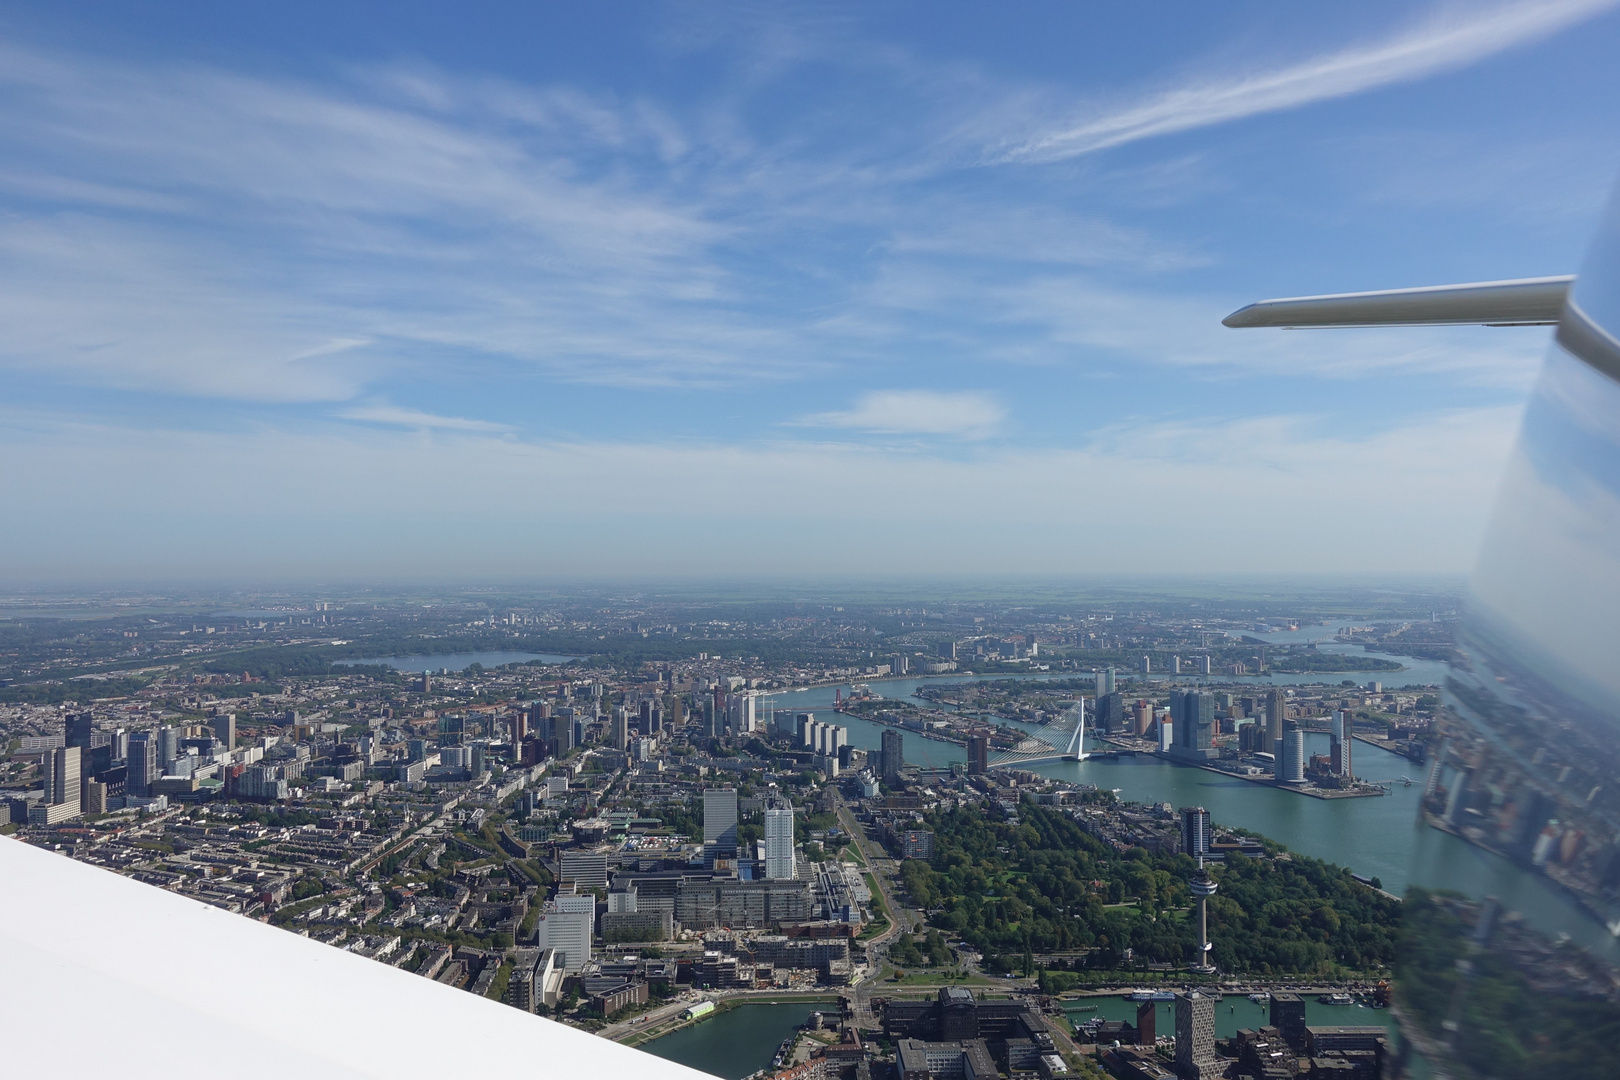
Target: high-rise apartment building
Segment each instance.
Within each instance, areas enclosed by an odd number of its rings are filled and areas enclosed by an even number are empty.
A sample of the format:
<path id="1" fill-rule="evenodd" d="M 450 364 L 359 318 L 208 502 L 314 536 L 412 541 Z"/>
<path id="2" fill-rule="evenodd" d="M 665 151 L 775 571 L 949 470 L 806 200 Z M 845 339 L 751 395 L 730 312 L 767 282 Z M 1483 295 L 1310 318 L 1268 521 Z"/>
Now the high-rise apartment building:
<path id="1" fill-rule="evenodd" d="M 1354 778 L 1352 761 L 1353 755 L 1353 716 L 1347 709 L 1333 712 L 1331 752 L 1331 768 L 1334 775 L 1344 779 Z"/>
<path id="2" fill-rule="evenodd" d="M 1181 809 L 1182 842 L 1183 851 L 1195 860 L 1208 856 L 1211 850 L 1212 836 L 1211 822 L 1209 812 L 1203 807 L 1186 807 Z"/>
<path id="3" fill-rule="evenodd" d="M 1297 993 L 1279 991 L 1271 994 L 1269 1012 L 1269 1025 L 1276 1028 L 1296 1054 L 1304 1054 L 1306 1047 L 1306 1032 L 1307 1020 L 1305 1000 Z"/>
<path id="4" fill-rule="evenodd" d="M 567 709 L 565 715 L 556 715 L 551 718 L 552 730 L 552 740 L 554 747 L 554 754 L 559 757 L 575 746 L 575 739 L 574 718 L 572 714 L 572 709 Z"/>
<path id="5" fill-rule="evenodd" d="M 768 880 L 792 880 L 796 875 L 795 844 L 795 824 L 794 811 L 790 806 L 767 808 L 764 812 L 765 877 Z"/>
<path id="6" fill-rule="evenodd" d="M 1225 1065 L 1214 1052 L 1214 998 L 1195 990 L 1177 994 L 1175 1000 L 1175 1071 L 1182 1080 L 1205 1080 L 1222 1075 Z"/>
<path id="7" fill-rule="evenodd" d="M 704 812 L 703 823 L 705 848 L 713 847 L 716 857 L 735 857 L 738 845 L 738 828 L 739 820 L 737 791 L 732 788 L 704 790 Z"/>
<path id="8" fill-rule="evenodd" d="M 885 728 L 881 737 L 882 774 L 885 782 L 892 785 L 899 784 L 904 759 L 903 752 L 903 738 L 900 732 Z"/>
<path id="9" fill-rule="evenodd" d="M 1281 780 L 1286 783 L 1296 784 L 1305 782 L 1306 744 L 1305 732 L 1296 721 L 1288 721 L 1285 726 L 1281 764 L 1282 773 Z"/>

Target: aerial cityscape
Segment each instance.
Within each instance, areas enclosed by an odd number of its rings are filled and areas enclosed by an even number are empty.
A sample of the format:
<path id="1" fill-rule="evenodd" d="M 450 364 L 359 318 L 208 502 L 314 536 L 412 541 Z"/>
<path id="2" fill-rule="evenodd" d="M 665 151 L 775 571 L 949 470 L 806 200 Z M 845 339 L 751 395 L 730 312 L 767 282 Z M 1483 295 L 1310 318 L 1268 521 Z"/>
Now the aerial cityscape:
<path id="1" fill-rule="evenodd" d="M 1377 0 L 1330 5 L 649 1 L 604 4 L 11 0 L 0 23 L 0 1024 L 4 1078 L 794 1080 L 1611 1080 L 1620 1076 L 1620 550 L 1620 0 Z"/>
<path id="2" fill-rule="evenodd" d="M 244 594 L 223 599 L 147 595 L 14 598 L 6 611 L 0 778 L 13 836 L 443 984 L 659 1053 L 662 1040 L 688 1031 L 728 1042 L 726 1015 L 804 1002 L 807 1011 L 745 1070 L 820 1077 L 885 1067 L 913 1074 L 1167 1075 L 1299 1059 L 1302 1071 L 1376 1073 L 1389 1049 L 1385 1015 L 1400 902 L 1332 836 L 1358 827 L 1354 806 L 1296 851 L 1228 816 L 1216 787 L 1208 806 L 1175 804 L 1100 769 L 1121 766 L 1186 775 L 1193 786 L 1238 780 L 1279 798 L 1385 797 L 1423 783 L 1441 692 L 1423 668 L 1451 658 L 1457 599 L 1443 587 L 1406 596 L 1339 596 L 1334 604 L 1174 599 L 887 603 L 860 596 L 696 601 L 606 590 L 523 597 L 461 592 L 407 596 Z M 1302 913 L 1280 924 L 1268 911 L 1279 902 Z"/>

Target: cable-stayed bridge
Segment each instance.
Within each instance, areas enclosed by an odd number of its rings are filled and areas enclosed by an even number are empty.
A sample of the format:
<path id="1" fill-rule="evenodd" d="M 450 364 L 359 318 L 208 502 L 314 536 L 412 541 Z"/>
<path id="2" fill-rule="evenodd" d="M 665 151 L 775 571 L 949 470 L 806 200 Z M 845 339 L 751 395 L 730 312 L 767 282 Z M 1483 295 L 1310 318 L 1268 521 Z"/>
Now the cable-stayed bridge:
<path id="1" fill-rule="evenodd" d="M 1085 699 L 1082 698 L 1059 719 L 1023 739 L 1012 750 L 996 752 L 987 763 L 989 768 L 1021 767 L 1025 765 L 1052 760 L 1083 760 L 1086 756 L 1083 747 L 1086 724 Z"/>

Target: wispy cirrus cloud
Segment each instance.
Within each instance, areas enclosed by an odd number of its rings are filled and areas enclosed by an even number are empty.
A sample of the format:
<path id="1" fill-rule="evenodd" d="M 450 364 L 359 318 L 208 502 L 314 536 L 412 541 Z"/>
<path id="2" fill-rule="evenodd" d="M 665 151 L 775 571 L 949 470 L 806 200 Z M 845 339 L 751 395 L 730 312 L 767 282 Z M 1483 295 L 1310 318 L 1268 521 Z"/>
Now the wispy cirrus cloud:
<path id="1" fill-rule="evenodd" d="M 335 415 L 343 419 L 415 429 L 437 429 L 457 431 L 488 433 L 512 431 L 509 425 L 469 418 L 442 416 L 418 410 L 378 403 L 342 410 Z"/>
<path id="2" fill-rule="evenodd" d="M 1061 160 L 1133 142 L 1345 96 L 1462 67 L 1513 47 L 1534 42 L 1614 7 L 1617 0 L 1522 0 L 1493 7 L 1455 6 L 1416 27 L 1377 42 L 1349 47 L 1276 69 L 1192 81 L 1119 108 L 1079 118 L 989 152 L 992 162 L 1041 162 Z"/>
<path id="3" fill-rule="evenodd" d="M 940 391 L 913 389 L 876 391 L 861 395 L 851 409 L 811 414 L 794 422 L 800 426 L 842 428 L 887 435 L 931 435 L 981 439 L 992 435 L 1007 415 L 1006 407 L 993 395 L 979 391 Z"/>

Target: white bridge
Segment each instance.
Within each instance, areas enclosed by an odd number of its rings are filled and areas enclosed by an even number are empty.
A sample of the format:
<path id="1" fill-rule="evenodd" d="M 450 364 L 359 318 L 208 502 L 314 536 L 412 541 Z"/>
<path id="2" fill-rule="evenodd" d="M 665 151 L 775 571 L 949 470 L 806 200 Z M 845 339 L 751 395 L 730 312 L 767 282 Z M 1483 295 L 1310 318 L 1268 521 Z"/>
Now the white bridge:
<path id="1" fill-rule="evenodd" d="M 989 768 L 1021 767 L 1028 764 L 1056 760 L 1084 760 L 1085 713 L 1085 699 L 1082 698 L 1059 719 L 1020 741 L 1012 750 L 997 752 L 987 764 Z"/>

